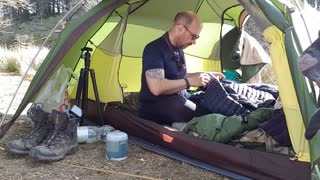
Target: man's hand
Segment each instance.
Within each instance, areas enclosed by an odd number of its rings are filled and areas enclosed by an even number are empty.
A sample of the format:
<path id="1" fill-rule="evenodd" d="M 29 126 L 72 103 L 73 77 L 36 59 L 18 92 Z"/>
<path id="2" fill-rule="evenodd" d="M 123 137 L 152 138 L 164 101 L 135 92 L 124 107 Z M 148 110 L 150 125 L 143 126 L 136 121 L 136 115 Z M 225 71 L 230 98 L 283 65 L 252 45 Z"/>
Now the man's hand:
<path id="1" fill-rule="evenodd" d="M 197 87 L 203 87 L 207 85 L 211 78 L 211 77 L 208 73 L 202 72 L 204 73 L 198 73 L 194 74 L 190 77 L 188 79 L 190 83 L 190 86 Z"/>
<path id="2" fill-rule="evenodd" d="M 208 73 L 211 77 L 212 78 L 224 79 L 225 77 L 223 73 L 217 72 L 208 72 Z"/>
<path id="3" fill-rule="evenodd" d="M 196 87 L 205 87 L 212 78 L 217 78 L 222 79 L 226 77 L 221 73 L 217 72 L 199 72 L 197 73 L 191 73 L 186 75 L 186 79 L 187 77 L 189 81 L 191 86 Z"/>

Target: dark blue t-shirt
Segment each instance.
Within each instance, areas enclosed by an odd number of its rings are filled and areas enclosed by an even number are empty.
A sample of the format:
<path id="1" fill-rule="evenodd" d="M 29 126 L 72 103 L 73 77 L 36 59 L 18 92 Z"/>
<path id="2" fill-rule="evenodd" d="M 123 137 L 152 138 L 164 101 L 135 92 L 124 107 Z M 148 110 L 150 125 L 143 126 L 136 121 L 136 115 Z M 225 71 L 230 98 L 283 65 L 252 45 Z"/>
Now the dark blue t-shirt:
<path id="1" fill-rule="evenodd" d="M 146 45 L 144 49 L 142 60 L 143 62 L 143 66 L 141 80 L 140 101 L 142 104 L 146 102 L 154 102 L 163 97 L 175 95 L 179 94 L 184 96 L 187 94 L 186 90 L 181 91 L 180 93 L 174 94 L 154 96 L 149 89 L 146 81 L 145 72 L 151 69 L 164 69 L 166 79 L 172 80 L 181 79 L 185 77 L 186 71 L 184 55 L 182 49 L 177 48 L 173 46 L 170 42 L 168 36 L 168 32 L 161 37 L 153 41 Z"/>

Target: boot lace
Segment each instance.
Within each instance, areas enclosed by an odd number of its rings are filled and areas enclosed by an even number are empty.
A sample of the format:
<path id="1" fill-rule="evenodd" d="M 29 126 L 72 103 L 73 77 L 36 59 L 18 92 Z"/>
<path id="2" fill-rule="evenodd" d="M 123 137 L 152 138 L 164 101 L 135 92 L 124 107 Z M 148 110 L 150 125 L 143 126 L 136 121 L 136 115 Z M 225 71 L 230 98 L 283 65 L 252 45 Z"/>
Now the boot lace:
<path id="1" fill-rule="evenodd" d="M 49 138 L 44 141 L 45 146 L 51 149 L 55 149 L 62 148 L 64 143 L 63 142 L 68 139 L 68 136 L 65 134 L 56 130 L 55 130 L 47 137 Z"/>
<path id="2" fill-rule="evenodd" d="M 35 120 L 39 111 L 44 112 L 43 108 L 43 104 L 39 103 L 36 103 L 32 104 L 32 106 L 28 109 L 27 113 L 27 117 L 31 118 L 33 121 L 37 121 Z"/>
<path id="3" fill-rule="evenodd" d="M 46 133 L 44 132 L 48 130 L 49 129 L 43 126 L 36 126 L 34 130 L 33 130 L 28 134 L 24 137 L 21 139 L 24 141 L 32 140 L 36 140 L 40 138 L 41 138 L 42 135 Z"/>
<path id="4" fill-rule="evenodd" d="M 44 132 L 48 130 L 49 129 L 45 126 L 48 126 L 48 124 L 43 124 L 39 121 L 43 121 L 43 119 L 38 120 L 39 116 L 38 118 L 40 112 L 42 113 L 46 112 L 43 109 L 43 104 L 39 103 L 34 103 L 29 109 L 27 112 L 27 116 L 32 119 L 35 123 L 35 128 L 28 134 L 23 138 L 22 139 L 23 141 L 34 140 L 38 141 L 40 137 L 41 138 L 42 135 L 46 134 L 46 132 Z"/>

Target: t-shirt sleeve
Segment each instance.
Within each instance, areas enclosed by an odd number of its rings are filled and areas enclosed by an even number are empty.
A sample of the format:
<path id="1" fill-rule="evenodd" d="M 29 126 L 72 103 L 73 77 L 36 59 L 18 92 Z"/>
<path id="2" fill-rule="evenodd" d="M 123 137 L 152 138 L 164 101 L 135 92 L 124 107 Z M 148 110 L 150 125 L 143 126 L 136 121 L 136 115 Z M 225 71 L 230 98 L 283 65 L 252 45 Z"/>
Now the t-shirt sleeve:
<path id="1" fill-rule="evenodd" d="M 151 43 L 146 46 L 143 53 L 143 67 L 144 71 L 146 71 L 152 69 L 164 69 L 164 57 L 162 53 L 160 48 Z"/>

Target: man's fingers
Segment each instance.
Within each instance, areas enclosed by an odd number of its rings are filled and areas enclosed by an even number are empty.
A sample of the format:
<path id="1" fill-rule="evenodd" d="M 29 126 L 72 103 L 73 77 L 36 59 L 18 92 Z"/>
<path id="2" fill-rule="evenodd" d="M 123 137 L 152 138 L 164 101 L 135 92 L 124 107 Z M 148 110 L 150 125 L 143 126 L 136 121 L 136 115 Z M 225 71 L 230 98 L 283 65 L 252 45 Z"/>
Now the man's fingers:
<path id="1" fill-rule="evenodd" d="M 206 85 L 209 83 L 210 79 L 206 78 L 204 79 L 203 80 L 203 84 Z"/>
<path id="2" fill-rule="evenodd" d="M 223 73 L 217 72 L 210 72 L 207 74 L 211 76 L 209 77 L 219 78 L 220 79 L 224 79 L 225 77 Z"/>
<path id="3" fill-rule="evenodd" d="M 210 74 L 206 73 L 202 73 L 201 72 L 200 77 L 206 78 L 210 78 L 211 77 Z"/>
<path id="4" fill-rule="evenodd" d="M 216 71 L 215 76 L 216 76 L 221 79 L 224 79 L 225 78 L 224 74 L 217 72 Z"/>
<path id="5" fill-rule="evenodd" d="M 207 73 L 211 78 L 215 77 L 214 73 Z"/>

